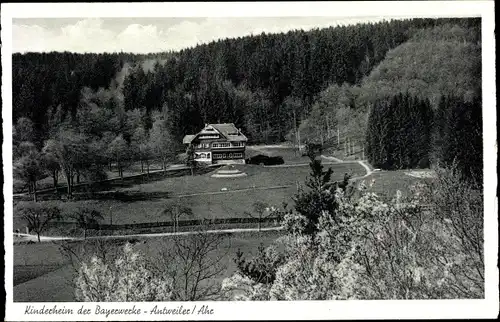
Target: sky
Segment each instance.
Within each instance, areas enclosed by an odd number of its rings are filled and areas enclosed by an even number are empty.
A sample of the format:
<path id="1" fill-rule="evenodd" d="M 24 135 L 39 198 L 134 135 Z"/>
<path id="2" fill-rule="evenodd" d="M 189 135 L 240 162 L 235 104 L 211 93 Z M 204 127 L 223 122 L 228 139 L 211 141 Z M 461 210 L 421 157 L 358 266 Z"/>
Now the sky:
<path id="1" fill-rule="evenodd" d="M 381 21 L 389 18 L 375 17 L 341 18 L 337 17 L 255 17 L 205 18 L 198 17 L 194 18 L 31 18 L 13 18 L 13 36 L 12 40 L 13 52 L 31 52 L 68 51 L 81 53 L 86 52 L 119 52 L 148 53 L 152 52 L 173 51 L 218 39 L 230 38 L 263 33 L 276 33 L 299 29 L 307 30 L 332 26 Z"/>

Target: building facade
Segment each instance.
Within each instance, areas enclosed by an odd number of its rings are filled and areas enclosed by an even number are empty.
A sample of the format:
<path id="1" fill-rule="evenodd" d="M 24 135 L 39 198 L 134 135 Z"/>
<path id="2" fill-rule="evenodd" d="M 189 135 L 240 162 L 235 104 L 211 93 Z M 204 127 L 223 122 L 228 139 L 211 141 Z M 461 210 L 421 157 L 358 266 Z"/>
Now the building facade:
<path id="1" fill-rule="evenodd" d="M 204 128 L 198 133 L 193 135 L 186 135 L 182 141 L 186 146 L 193 145 L 195 152 L 195 161 L 213 164 L 224 164 L 245 163 L 245 148 L 247 140 L 246 136 L 242 133 L 240 129 L 237 129 L 233 123 L 225 123 L 221 124 L 206 124 Z"/>

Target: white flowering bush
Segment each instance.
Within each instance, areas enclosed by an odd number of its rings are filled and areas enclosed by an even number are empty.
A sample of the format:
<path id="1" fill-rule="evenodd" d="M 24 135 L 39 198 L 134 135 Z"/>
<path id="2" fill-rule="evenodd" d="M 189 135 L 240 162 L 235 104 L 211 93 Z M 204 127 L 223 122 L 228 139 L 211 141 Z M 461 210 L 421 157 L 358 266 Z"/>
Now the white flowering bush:
<path id="1" fill-rule="evenodd" d="M 480 298 L 484 296 L 484 270 L 482 244 L 482 211 L 481 194 L 471 189 L 452 173 L 447 172 L 430 186 L 421 183 L 410 189 L 410 197 L 405 199 L 399 190 L 390 202 L 383 201 L 375 194 L 360 190 L 360 195 L 356 199 L 339 189 L 335 193 L 337 207 L 335 215 L 323 210 L 318 217 L 316 234 L 310 235 L 305 232 L 306 219 L 295 213 L 286 213 L 283 222 L 287 235 L 280 238 L 269 248 L 281 258 L 272 285 L 248 284 L 248 280 L 232 278 L 233 286 L 246 281 L 249 295 L 238 299 L 303 300 L 390 299 Z"/>
<path id="2" fill-rule="evenodd" d="M 145 259 L 138 253 L 134 251 L 131 245 L 127 243 L 124 247 L 122 252 L 113 262 L 107 262 L 97 256 L 93 256 L 89 262 L 83 262 L 79 270 L 76 280 L 76 288 L 75 293 L 77 301 L 106 302 L 118 302 L 129 301 L 133 302 L 146 301 L 167 301 L 171 299 L 172 289 L 172 280 L 163 276 L 154 275 L 151 270 L 147 268 Z"/>
<path id="3" fill-rule="evenodd" d="M 222 283 L 221 291 L 225 298 L 225 299 L 229 300 L 240 301 L 244 300 L 257 301 L 265 301 L 270 300 L 269 292 L 270 286 L 262 283 L 258 283 L 251 279 L 238 273 L 237 273 L 229 278 L 225 278 Z"/>

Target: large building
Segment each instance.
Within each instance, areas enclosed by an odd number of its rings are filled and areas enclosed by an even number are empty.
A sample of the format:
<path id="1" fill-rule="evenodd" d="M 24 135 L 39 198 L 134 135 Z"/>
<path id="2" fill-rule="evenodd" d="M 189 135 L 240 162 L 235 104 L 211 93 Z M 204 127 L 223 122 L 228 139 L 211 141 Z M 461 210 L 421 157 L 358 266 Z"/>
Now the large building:
<path id="1" fill-rule="evenodd" d="M 245 146 L 248 138 L 242 133 L 240 129 L 237 129 L 233 123 L 224 123 L 222 124 L 206 124 L 204 128 L 198 133 L 193 135 L 186 135 L 183 140 L 183 143 L 188 146 L 191 144 L 194 146 L 195 154 L 195 161 L 213 164 L 222 164 L 245 163 Z"/>

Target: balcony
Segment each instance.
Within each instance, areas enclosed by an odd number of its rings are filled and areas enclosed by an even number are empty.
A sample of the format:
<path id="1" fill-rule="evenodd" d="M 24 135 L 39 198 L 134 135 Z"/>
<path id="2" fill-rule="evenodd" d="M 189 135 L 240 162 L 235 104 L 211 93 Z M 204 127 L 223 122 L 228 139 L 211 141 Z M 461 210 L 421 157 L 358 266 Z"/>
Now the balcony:
<path id="1" fill-rule="evenodd" d="M 212 148 L 215 149 L 219 149 L 236 148 L 240 148 L 245 147 L 245 143 L 243 142 L 237 142 L 233 143 L 227 142 L 215 142 L 213 143 L 212 144 Z"/>

